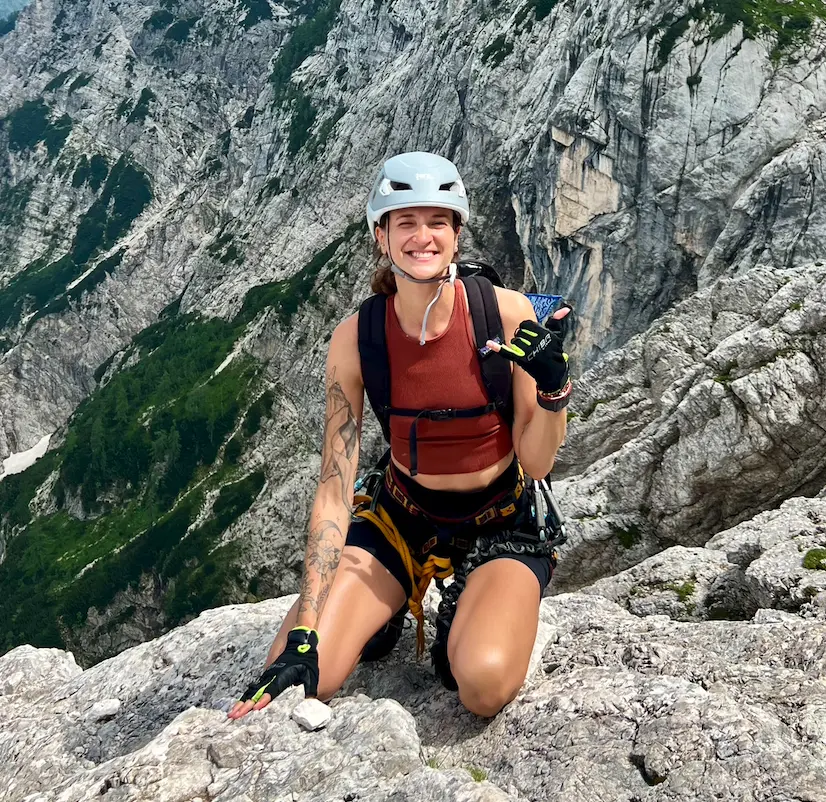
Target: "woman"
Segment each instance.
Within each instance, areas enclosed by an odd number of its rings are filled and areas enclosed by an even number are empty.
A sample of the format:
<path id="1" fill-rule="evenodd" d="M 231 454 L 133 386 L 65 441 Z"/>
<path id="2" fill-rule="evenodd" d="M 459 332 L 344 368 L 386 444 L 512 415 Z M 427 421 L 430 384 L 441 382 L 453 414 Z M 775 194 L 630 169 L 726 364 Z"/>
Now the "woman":
<path id="1" fill-rule="evenodd" d="M 434 554 L 458 564 L 479 535 L 508 530 L 525 516 L 528 503 L 521 471 L 539 479 L 549 472 L 565 433 L 570 384 L 559 324 L 538 325 L 530 300 L 518 292 L 495 288 L 504 330 L 515 334 L 505 346 L 489 340 L 488 347 L 514 363 L 512 424 L 497 409 L 457 420 L 420 420 L 390 415 L 391 459 L 376 501 L 418 560 Z M 387 632 L 388 621 L 398 622 L 413 589 L 401 556 L 377 526 L 362 518 L 351 524 L 364 397 L 358 341 L 358 314 L 339 324 L 330 341 L 326 378 L 326 413 L 321 476 L 311 515 L 301 592 L 269 650 L 267 669 L 228 714 L 233 719 L 262 708 L 290 685 L 304 684 L 307 696 L 332 697 L 361 659 L 368 641 Z M 408 153 L 389 159 L 381 169 L 367 204 L 370 233 L 391 264 L 374 275 L 373 291 L 387 293 L 386 330 L 393 407 L 478 408 L 487 405 L 465 289 L 453 263 L 462 227 L 469 219 L 467 196 L 456 167 L 447 159 L 428 153 Z M 551 557 L 502 554 L 482 564 L 467 575 L 447 638 L 442 676 L 448 675 L 467 710 L 490 718 L 516 696 L 525 678 L 538 624 L 539 601 L 551 575 Z"/>

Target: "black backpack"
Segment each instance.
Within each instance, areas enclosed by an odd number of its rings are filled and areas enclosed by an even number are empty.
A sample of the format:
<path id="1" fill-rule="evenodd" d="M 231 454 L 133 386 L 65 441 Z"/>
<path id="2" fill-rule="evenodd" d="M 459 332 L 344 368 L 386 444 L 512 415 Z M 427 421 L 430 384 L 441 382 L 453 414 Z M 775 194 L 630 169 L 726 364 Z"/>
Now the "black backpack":
<path id="1" fill-rule="evenodd" d="M 419 419 L 439 420 L 478 417 L 496 410 L 500 412 L 509 426 L 513 421 L 512 378 L 510 363 L 503 357 L 487 348 L 485 344 L 489 339 L 505 342 L 503 327 L 493 285 L 504 286 L 502 280 L 493 268 L 482 263 L 458 262 L 458 275 L 463 281 L 466 290 L 483 381 L 489 401 L 488 405 L 467 409 L 398 409 L 391 406 L 390 372 L 385 329 L 387 295 L 381 294 L 368 297 L 360 306 L 358 324 L 358 341 L 363 381 L 369 402 L 379 421 L 386 441 L 390 442 L 390 415 L 412 417 L 411 434 L 411 476 L 417 473 L 416 426 Z"/>

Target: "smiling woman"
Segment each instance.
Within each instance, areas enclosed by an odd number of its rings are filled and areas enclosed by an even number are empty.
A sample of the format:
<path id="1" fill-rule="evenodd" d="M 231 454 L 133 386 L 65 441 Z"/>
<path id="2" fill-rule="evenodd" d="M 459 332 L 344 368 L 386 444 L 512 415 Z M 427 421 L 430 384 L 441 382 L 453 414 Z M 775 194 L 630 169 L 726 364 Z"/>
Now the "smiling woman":
<path id="1" fill-rule="evenodd" d="M 474 714 L 491 717 L 516 695 L 525 678 L 538 623 L 539 601 L 554 568 L 553 546 L 542 533 L 524 474 L 541 479 L 549 472 L 564 436 L 570 385 L 560 322 L 569 310 L 558 310 L 546 328 L 538 324 L 529 299 L 478 276 L 460 277 L 456 262 L 460 233 L 471 215 L 464 184 L 454 163 L 434 154 L 417 152 L 394 156 L 382 165 L 367 204 L 367 225 L 386 264 L 378 268 L 372 282 L 374 292 L 358 313 L 339 324 L 331 338 L 327 366 L 327 414 L 322 449 L 322 471 L 311 516 L 301 593 L 270 649 L 267 668 L 229 714 L 234 719 L 261 708 L 292 684 L 304 684 L 306 694 L 326 699 L 335 693 L 359 661 L 377 659 L 393 649 L 408 607 L 420 622 L 418 648 L 424 650 L 422 599 L 430 579 L 456 573 L 455 600 L 440 621 L 431 653 L 438 676 Z M 371 476 L 368 497 L 354 498 L 365 389 L 391 447 Z M 376 386 L 385 393 L 377 404 Z"/>

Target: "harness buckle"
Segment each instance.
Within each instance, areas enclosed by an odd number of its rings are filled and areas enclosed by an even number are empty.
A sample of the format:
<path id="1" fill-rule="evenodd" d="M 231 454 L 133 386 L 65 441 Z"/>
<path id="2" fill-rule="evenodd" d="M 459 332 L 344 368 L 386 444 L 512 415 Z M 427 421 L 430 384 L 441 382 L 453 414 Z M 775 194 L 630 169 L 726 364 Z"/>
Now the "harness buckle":
<path id="1" fill-rule="evenodd" d="M 455 417 L 456 410 L 452 409 L 440 409 L 438 410 L 430 410 L 427 414 L 428 419 L 432 421 L 446 421 Z"/>
<path id="2" fill-rule="evenodd" d="M 497 516 L 497 510 L 495 506 L 492 506 L 475 517 L 475 523 L 480 526 L 490 521 L 495 519 Z"/>

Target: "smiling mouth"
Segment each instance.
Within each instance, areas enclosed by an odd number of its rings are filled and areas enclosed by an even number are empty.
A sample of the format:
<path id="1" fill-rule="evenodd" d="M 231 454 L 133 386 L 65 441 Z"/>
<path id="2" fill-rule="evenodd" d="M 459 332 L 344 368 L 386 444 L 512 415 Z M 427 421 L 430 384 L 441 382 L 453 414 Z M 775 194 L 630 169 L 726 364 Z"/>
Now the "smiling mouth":
<path id="1" fill-rule="evenodd" d="M 419 261 L 423 261 L 428 260 L 438 255 L 438 252 L 424 251 L 409 251 L 404 253 L 408 256 Z"/>

